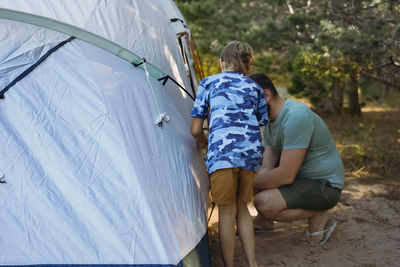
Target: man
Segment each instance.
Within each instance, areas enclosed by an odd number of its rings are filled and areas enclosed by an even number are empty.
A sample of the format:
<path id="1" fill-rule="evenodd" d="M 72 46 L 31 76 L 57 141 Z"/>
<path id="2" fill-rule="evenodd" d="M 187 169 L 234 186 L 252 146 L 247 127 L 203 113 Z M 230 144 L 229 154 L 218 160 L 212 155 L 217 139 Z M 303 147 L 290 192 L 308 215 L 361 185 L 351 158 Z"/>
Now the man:
<path id="1" fill-rule="evenodd" d="M 271 227 L 272 220 L 281 221 L 291 221 L 303 219 L 308 219 L 308 229 L 304 241 L 313 244 L 324 244 L 329 238 L 336 226 L 336 222 L 329 218 L 329 209 L 335 206 L 340 196 L 344 183 L 344 168 L 334 141 L 327 127 L 321 118 L 305 105 L 296 101 L 280 97 L 271 80 L 263 74 L 254 74 L 249 76 L 263 88 L 267 103 L 270 122 L 263 130 L 263 140 L 266 148 L 263 156 L 263 164 L 258 173 L 254 185 L 255 193 L 254 204 L 259 214 L 254 221 L 255 225 L 260 225 L 266 228 Z"/>

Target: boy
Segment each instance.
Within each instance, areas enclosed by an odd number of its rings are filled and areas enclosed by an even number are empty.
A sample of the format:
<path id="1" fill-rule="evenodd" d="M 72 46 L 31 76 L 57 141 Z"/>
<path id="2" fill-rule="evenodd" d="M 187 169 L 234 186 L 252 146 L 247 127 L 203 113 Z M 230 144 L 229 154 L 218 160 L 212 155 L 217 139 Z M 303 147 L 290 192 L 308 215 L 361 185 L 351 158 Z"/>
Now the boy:
<path id="1" fill-rule="evenodd" d="M 198 87 L 196 99 L 191 115 L 193 119 L 190 133 L 197 139 L 199 148 L 206 148 L 207 138 L 202 130 L 203 122 L 208 113 L 209 125 L 208 150 L 206 158 L 206 164 L 210 178 L 213 201 L 218 204 L 219 216 L 219 223 L 218 228 L 221 250 L 225 266 L 233 266 L 235 239 L 235 226 L 236 224 L 249 266 L 256 266 L 254 243 L 253 222 L 246 204 L 252 200 L 254 179 L 262 161 L 263 148 L 259 126 L 268 124 L 268 117 L 263 90 L 254 82 L 246 76 L 252 68 L 253 58 L 252 48 L 246 43 L 234 41 L 226 45 L 221 54 L 220 61 L 222 73 L 210 76 L 202 80 Z"/>

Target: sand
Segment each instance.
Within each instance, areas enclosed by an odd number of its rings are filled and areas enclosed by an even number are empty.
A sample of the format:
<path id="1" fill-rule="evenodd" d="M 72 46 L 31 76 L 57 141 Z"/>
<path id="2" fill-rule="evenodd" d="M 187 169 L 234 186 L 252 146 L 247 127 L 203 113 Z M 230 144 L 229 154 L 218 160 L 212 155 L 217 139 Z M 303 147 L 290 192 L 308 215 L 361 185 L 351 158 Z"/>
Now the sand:
<path id="1" fill-rule="evenodd" d="M 327 243 L 322 246 L 312 246 L 305 244 L 301 241 L 302 234 L 306 229 L 306 221 L 300 221 L 289 223 L 275 223 L 273 231 L 259 230 L 255 232 L 256 259 L 259 266 L 378 266 L 400 266 L 400 182 L 376 180 L 366 183 L 354 177 L 346 177 L 346 184 L 339 202 L 331 211 L 331 217 L 337 221 L 337 226 Z M 219 248 L 217 232 L 217 209 L 215 209 L 209 223 L 209 229 L 211 260 L 213 267 L 223 266 Z M 235 266 L 247 266 L 245 257 L 238 237 L 236 237 Z M 256 210 L 250 206 L 251 215 L 257 215 Z"/>

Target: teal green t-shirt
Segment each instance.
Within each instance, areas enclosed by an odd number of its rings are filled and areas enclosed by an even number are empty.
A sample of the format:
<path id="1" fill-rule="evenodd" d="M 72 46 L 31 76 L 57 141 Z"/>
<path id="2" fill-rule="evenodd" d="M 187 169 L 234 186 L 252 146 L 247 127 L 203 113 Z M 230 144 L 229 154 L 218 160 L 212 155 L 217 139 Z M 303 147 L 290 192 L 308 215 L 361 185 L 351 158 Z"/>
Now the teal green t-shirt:
<path id="1" fill-rule="evenodd" d="M 344 167 L 336 146 L 327 126 L 320 117 L 304 104 L 290 99 L 286 99 L 284 106 L 276 120 L 264 127 L 263 132 L 263 141 L 265 146 L 271 146 L 279 158 L 280 158 L 283 149 L 307 149 L 305 158 L 297 174 L 296 179 L 308 178 L 309 179 L 326 179 L 336 188 L 342 189 L 344 184 Z"/>

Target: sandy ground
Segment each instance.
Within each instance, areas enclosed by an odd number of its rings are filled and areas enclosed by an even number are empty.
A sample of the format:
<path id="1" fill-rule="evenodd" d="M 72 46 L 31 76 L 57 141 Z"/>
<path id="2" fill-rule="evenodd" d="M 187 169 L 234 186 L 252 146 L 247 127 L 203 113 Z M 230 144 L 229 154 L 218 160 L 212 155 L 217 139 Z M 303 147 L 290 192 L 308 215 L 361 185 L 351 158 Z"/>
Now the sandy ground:
<path id="1" fill-rule="evenodd" d="M 322 246 L 312 246 L 305 244 L 300 241 L 302 234 L 306 229 L 306 221 L 299 221 L 291 223 L 275 223 L 273 231 L 259 230 L 255 231 L 256 258 L 259 266 L 366 266 L 370 267 L 377 266 L 400 266 L 400 181 L 391 181 L 373 180 L 368 182 L 352 177 L 346 177 L 346 184 L 339 202 L 331 211 L 331 216 L 337 221 L 338 225 L 327 243 Z M 209 223 L 209 231 L 212 267 L 223 266 L 219 248 L 217 229 L 217 211 L 215 208 Z M 238 237 L 236 237 L 235 266 L 247 266 L 244 254 Z M 256 216 L 256 210 L 251 207 L 251 214 Z"/>

